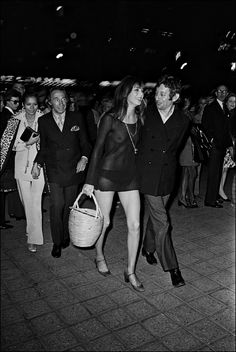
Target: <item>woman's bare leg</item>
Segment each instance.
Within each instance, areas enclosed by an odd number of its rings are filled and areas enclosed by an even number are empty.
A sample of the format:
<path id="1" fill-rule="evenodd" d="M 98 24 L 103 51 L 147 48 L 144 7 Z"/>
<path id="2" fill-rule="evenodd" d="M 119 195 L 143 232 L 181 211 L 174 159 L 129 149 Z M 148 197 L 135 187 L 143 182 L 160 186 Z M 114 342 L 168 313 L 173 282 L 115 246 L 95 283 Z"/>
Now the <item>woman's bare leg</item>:
<path id="1" fill-rule="evenodd" d="M 107 229 L 110 223 L 110 213 L 112 205 L 114 195 L 114 191 L 102 191 L 96 190 L 95 192 L 95 196 L 104 217 L 104 223 L 101 235 L 100 236 L 95 245 L 96 249 L 96 259 L 98 268 L 100 272 L 104 272 L 108 271 L 108 269 L 105 261 L 104 260 L 104 255 L 103 251 L 104 243 L 104 237 Z"/>
<path id="2" fill-rule="evenodd" d="M 220 185 L 219 190 L 219 194 L 222 198 L 227 199 L 227 196 L 224 191 L 224 187 L 228 171 L 228 168 L 223 168 L 222 173 Z"/>
<path id="3" fill-rule="evenodd" d="M 128 247 L 128 263 L 127 268 L 129 274 L 135 272 L 135 268 L 140 237 L 140 201 L 139 192 L 136 190 L 133 191 L 119 192 L 119 196 L 120 200 L 125 212 L 127 221 L 128 231 L 127 243 Z"/>

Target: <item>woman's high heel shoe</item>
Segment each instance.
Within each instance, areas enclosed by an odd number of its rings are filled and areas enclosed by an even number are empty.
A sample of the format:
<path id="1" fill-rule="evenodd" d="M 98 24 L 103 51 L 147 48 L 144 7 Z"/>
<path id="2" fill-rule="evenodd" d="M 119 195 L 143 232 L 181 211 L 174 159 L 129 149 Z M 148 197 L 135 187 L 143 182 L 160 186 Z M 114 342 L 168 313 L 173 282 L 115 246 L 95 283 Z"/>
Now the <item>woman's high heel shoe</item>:
<path id="1" fill-rule="evenodd" d="M 125 270 L 124 273 L 124 279 L 127 284 L 129 282 L 131 285 L 136 291 L 141 292 L 145 291 L 143 284 L 139 281 L 135 273 L 132 273 L 128 274 Z M 133 275 L 133 280 L 132 278 Z"/>
<path id="2" fill-rule="evenodd" d="M 198 205 L 196 201 L 194 200 L 190 203 L 190 207 L 193 208 L 198 208 Z"/>
<path id="3" fill-rule="evenodd" d="M 184 202 L 180 200 L 178 200 L 178 206 L 184 206 L 186 208 L 190 208 L 191 206 Z"/>
<path id="4" fill-rule="evenodd" d="M 97 269 L 100 274 L 106 277 L 107 276 L 111 274 L 111 273 L 107 266 L 105 259 L 104 258 L 102 259 L 98 259 L 100 260 L 95 259 L 94 261 Z M 105 271 L 100 269 L 103 267 L 107 268 L 106 269 Z"/>

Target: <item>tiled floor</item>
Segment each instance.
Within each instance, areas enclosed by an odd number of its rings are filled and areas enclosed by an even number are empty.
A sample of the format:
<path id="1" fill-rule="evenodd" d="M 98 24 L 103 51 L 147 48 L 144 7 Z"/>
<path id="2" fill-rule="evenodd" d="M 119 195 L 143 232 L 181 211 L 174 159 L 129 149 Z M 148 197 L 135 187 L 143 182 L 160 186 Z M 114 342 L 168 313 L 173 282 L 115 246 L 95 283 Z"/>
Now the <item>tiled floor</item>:
<path id="1" fill-rule="evenodd" d="M 106 242 L 105 253 L 112 275 L 106 278 L 98 274 L 94 265 L 94 249 L 81 249 L 71 246 L 63 251 L 61 259 L 54 259 L 50 254 L 52 245 L 49 227 L 48 212 L 44 214 L 45 245 L 38 248 L 37 253 L 30 253 L 26 247 L 25 221 L 14 221 L 14 229 L 1 232 L 1 342 L 3 351 L 168 351 L 235 351 L 235 308 L 234 304 L 235 288 L 234 270 L 235 266 L 235 230 L 234 226 L 235 210 L 229 203 L 225 203 L 223 209 L 207 208 L 203 206 L 203 195 L 201 195 L 198 209 L 187 209 L 178 207 L 175 199 L 170 210 L 173 229 L 172 236 L 183 276 L 187 285 L 176 289 L 171 284 L 169 274 L 162 271 L 159 263 L 156 267 L 148 265 L 141 255 L 138 260 L 137 273 L 145 286 L 145 292 L 139 294 L 123 281 L 123 271 L 126 265 L 126 224 L 122 207 L 115 208 L 112 227 Z M 48 198 L 44 203 L 47 207 Z"/>

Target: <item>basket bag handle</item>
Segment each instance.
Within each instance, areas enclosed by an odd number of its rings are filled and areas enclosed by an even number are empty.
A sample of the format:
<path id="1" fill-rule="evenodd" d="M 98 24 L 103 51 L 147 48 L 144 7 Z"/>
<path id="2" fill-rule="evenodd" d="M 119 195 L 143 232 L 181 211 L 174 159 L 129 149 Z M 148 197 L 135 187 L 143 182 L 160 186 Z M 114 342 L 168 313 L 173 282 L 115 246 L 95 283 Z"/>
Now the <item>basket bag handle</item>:
<path id="1" fill-rule="evenodd" d="M 97 202 L 95 195 L 92 193 L 91 195 L 95 204 L 96 208 L 95 218 L 102 217 L 103 217 L 101 210 Z M 80 208 L 78 202 L 82 195 L 86 193 L 82 192 L 80 192 L 75 201 L 72 207 L 70 208 L 76 208 L 77 210 L 82 209 L 84 208 Z"/>

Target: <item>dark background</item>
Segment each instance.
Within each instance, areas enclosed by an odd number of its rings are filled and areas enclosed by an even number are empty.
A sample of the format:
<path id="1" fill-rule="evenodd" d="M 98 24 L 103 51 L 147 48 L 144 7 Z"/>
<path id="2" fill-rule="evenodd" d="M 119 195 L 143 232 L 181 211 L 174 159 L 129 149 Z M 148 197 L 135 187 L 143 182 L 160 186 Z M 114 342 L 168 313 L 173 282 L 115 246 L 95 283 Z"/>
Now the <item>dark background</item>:
<path id="1" fill-rule="evenodd" d="M 154 82 L 160 74 L 165 72 L 178 74 L 186 84 L 193 85 L 196 89 L 207 91 L 214 88 L 216 84 L 223 83 L 235 91 L 235 71 L 230 71 L 230 63 L 236 60 L 236 37 L 230 38 L 235 31 L 235 1 L 224 0 L 220 1 L 148 1 L 96 1 L 86 0 L 46 1 L 8 0 L 1 2 L 0 24 L 1 28 L 1 56 L 0 75 L 14 75 L 19 76 L 74 78 L 80 81 L 120 80 L 127 74 L 139 74 L 145 81 Z M 182 57 L 176 61 L 175 54 L 179 49 L 182 53 Z M 218 50 L 221 44 L 228 44 L 227 50 Z M 64 56 L 60 59 L 55 59 L 58 52 L 63 52 Z M 180 67 L 183 62 L 189 63 L 182 71 Z M 64 5 L 60 11 L 55 11 L 58 5 Z M 143 28 L 149 29 L 148 33 L 143 33 Z M 226 36 L 230 30 L 230 36 Z"/>

